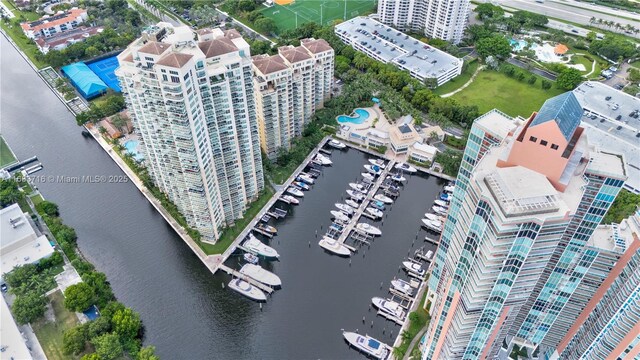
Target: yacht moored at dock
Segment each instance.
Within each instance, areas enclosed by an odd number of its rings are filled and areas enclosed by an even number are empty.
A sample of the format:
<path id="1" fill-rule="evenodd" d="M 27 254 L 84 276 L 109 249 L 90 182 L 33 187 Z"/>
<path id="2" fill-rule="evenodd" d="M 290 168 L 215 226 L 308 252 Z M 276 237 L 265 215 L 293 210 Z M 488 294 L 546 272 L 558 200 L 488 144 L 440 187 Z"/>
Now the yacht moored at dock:
<path id="1" fill-rule="evenodd" d="M 311 185 L 313 185 L 315 181 L 313 178 L 307 175 L 301 174 L 299 174 L 297 178 L 299 180 Z"/>
<path id="2" fill-rule="evenodd" d="M 385 161 L 381 159 L 375 159 L 372 158 L 368 159 L 368 161 L 371 165 L 375 165 L 381 168 L 381 169 L 385 169 L 386 165 Z"/>
<path id="3" fill-rule="evenodd" d="M 385 207 L 383 202 L 381 201 L 371 201 L 369 204 L 370 206 L 380 210 L 385 210 Z"/>
<path id="4" fill-rule="evenodd" d="M 354 190 L 358 191 L 362 193 L 366 193 L 367 190 L 366 189 L 362 184 L 356 183 L 349 183 L 349 187 Z"/>
<path id="5" fill-rule="evenodd" d="M 422 226 L 426 227 L 428 229 L 436 232 L 439 233 L 442 231 L 443 225 L 441 221 L 436 220 L 422 219 Z"/>
<path id="6" fill-rule="evenodd" d="M 378 194 L 373 197 L 373 198 L 386 204 L 392 204 L 394 200 L 382 194 Z"/>
<path id="7" fill-rule="evenodd" d="M 315 160 L 319 162 L 320 164 L 324 166 L 328 166 L 332 164 L 333 162 L 328 157 L 319 153 L 317 154 L 316 155 Z"/>
<path id="8" fill-rule="evenodd" d="M 349 196 L 359 202 L 360 202 L 365 199 L 365 195 L 358 191 L 352 190 L 353 189 L 349 189 L 346 191 Z"/>
<path id="9" fill-rule="evenodd" d="M 356 226 L 357 229 L 363 231 L 368 234 L 376 236 L 380 236 L 382 233 L 380 229 L 369 224 L 365 223 L 358 223 Z"/>
<path id="10" fill-rule="evenodd" d="M 228 287 L 243 295 L 253 300 L 260 301 L 266 301 L 266 297 L 265 293 L 261 290 L 255 287 L 248 282 L 241 279 L 233 279 L 228 283 Z"/>
<path id="11" fill-rule="evenodd" d="M 333 218 L 336 220 L 343 222 L 348 222 L 350 217 L 341 211 L 333 210 L 330 211 L 330 212 Z"/>
<path id="12" fill-rule="evenodd" d="M 381 210 L 371 207 L 367 207 L 365 210 L 367 213 L 377 218 L 381 218 L 383 216 L 383 212 Z"/>
<path id="13" fill-rule="evenodd" d="M 447 215 L 447 213 L 448 209 L 443 207 L 437 206 L 433 206 L 432 209 L 435 213 L 445 216 Z"/>
<path id="14" fill-rule="evenodd" d="M 287 188 L 286 192 L 294 196 L 299 197 L 303 197 L 304 195 L 304 194 L 301 190 L 296 188 L 292 186 L 291 186 Z"/>
<path id="15" fill-rule="evenodd" d="M 260 223 L 256 225 L 255 228 L 263 232 L 265 232 L 271 234 L 275 234 L 277 233 L 277 229 L 275 227 L 262 223 Z"/>
<path id="16" fill-rule="evenodd" d="M 354 213 L 354 209 L 349 206 L 345 204 L 340 203 L 336 203 L 335 206 L 340 210 L 344 212 L 348 215 L 352 215 Z"/>
<path id="17" fill-rule="evenodd" d="M 238 271 L 242 274 L 250 277 L 268 286 L 277 287 L 281 286 L 281 280 L 278 276 L 271 272 L 265 269 L 258 265 L 252 264 L 246 264 Z"/>
<path id="18" fill-rule="evenodd" d="M 449 193 L 453 193 L 453 192 L 455 188 L 456 187 L 452 185 L 448 185 L 444 187 L 444 191 Z"/>
<path id="19" fill-rule="evenodd" d="M 349 332 L 343 331 L 343 336 L 347 342 L 358 350 L 376 359 L 381 360 L 388 360 L 392 350 L 390 346 L 383 343 L 367 335 L 362 336 L 357 333 L 353 332 Z"/>
<path id="20" fill-rule="evenodd" d="M 252 234 L 248 234 L 250 238 L 243 243 L 243 247 L 247 249 L 252 252 L 256 253 L 257 255 L 262 256 L 266 258 L 279 258 L 279 255 L 276 250 L 269 246 L 263 243 Z"/>
<path id="21" fill-rule="evenodd" d="M 388 178 L 396 182 L 402 183 L 406 181 L 407 179 L 403 176 L 400 174 L 394 174 L 389 177 Z"/>
<path id="22" fill-rule="evenodd" d="M 337 255 L 344 256 L 351 256 L 351 251 L 345 246 L 336 240 L 326 236 L 324 236 L 318 243 L 322 248 L 328 251 Z"/>
<path id="23" fill-rule="evenodd" d="M 416 173 L 417 171 L 418 170 L 414 167 L 406 163 L 402 163 L 400 162 L 395 165 L 395 167 L 396 169 L 404 171 L 410 173 Z"/>
<path id="24" fill-rule="evenodd" d="M 434 221 L 441 221 L 441 223 L 444 219 L 442 216 L 430 213 L 425 213 L 424 215 L 426 219 Z"/>
<path id="25" fill-rule="evenodd" d="M 361 175 L 364 179 L 370 181 L 374 181 L 375 179 L 375 177 L 371 174 L 367 172 L 365 172 L 361 173 Z"/>
<path id="26" fill-rule="evenodd" d="M 375 307 L 382 312 L 387 314 L 401 321 L 404 320 L 405 312 L 399 304 L 393 301 L 381 298 L 382 297 L 372 297 L 372 302 Z"/>
<path id="27" fill-rule="evenodd" d="M 296 198 L 290 195 L 286 195 L 286 194 L 281 196 L 281 200 L 282 200 L 289 203 L 294 205 L 298 205 L 299 204 L 299 200 Z"/>
<path id="28" fill-rule="evenodd" d="M 375 165 L 365 164 L 364 167 L 368 172 L 374 175 L 380 175 L 382 171 L 382 170 L 379 166 Z"/>
<path id="29" fill-rule="evenodd" d="M 244 260 L 248 263 L 252 264 L 256 264 L 259 262 L 259 258 L 255 255 L 251 253 L 245 253 L 243 256 Z"/>
<path id="30" fill-rule="evenodd" d="M 310 190 L 310 187 L 305 183 L 301 181 L 294 181 L 292 184 L 297 187 L 301 189 L 306 191 Z"/>
<path id="31" fill-rule="evenodd" d="M 343 143 L 337 140 L 331 139 L 327 142 L 327 145 L 337 149 L 342 149 L 346 148 L 346 144 Z"/>
<path id="32" fill-rule="evenodd" d="M 436 205 L 446 209 L 448 209 L 449 205 L 448 202 L 441 200 L 436 200 L 434 201 L 435 205 Z"/>
<path id="33" fill-rule="evenodd" d="M 412 276 L 420 278 L 424 278 L 426 272 L 419 263 L 418 263 L 411 261 L 404 261 L 403 263 L 402 261 L 403 268 L 407 271 L 410 276 Z"/>
<path id="34" fill-rule="evenodd" d="M 413 295 L 413 292 L 414 288 L 407 281 L 400 279 L 395 279 L 391 281 L 392 288 L 406 295 L 411 296 Z"/>
<path id="35" fill-rule="evenodd" d="M 350 206 L 355 210 L 357 210 L 359 208 L 359 204 L 355 201 L 350 199 L 346 199 L 345 202 L 346 204 Z"/>

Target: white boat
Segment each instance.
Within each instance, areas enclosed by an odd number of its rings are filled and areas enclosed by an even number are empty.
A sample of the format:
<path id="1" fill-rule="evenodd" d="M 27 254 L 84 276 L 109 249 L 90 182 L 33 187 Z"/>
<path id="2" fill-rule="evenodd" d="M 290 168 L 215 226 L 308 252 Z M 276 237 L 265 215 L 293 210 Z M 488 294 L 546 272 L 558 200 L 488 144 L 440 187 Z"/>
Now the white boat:
<path id="1" fill-rule="evenodd" d="M 356 228 L 365 232 L 371 235 L 378 236 L 382 234 L 381 230 L 369 224 L 365 223 L 357 223 Z"/>
<path id="2" fill-rule="evenodd" d="M 292 185 L 306 191 L 310 190 L 310 187 L 305 183 L 301 181 L 294 181 L 293 180 Z"/>
<path id="3" fill-rule="evenodd" d="M 281 280 L 278 276 L 271 272 L 266 270 L 258 265 L 250 264 L 246 264 L 238 271 L 242 274 L 250 277 L 264 284 L 269 286 L 276 287 L 281 286 Z"/>
<path id="4" fill-rule="evenodd" d="M 346 199 L 345 202 L 348 205 L 355 209 L 357 209 L 359 208 L 359 204 L 355 201 L 350 199 Z"/>
<path id="5" fill-rule="evenodd" d="M 445 208 L 448 208 L 449 206 L 449 205 L 446 201 L 437 199 L 439 200 L 437 200 L 434 201 L 435 205 Z"/>
<path id="6" fill-rule="evenodd" d="M 347 222 L 349 221 L 349 217 L 344 213 L 342 211 L 332 210 L 330 212 L 334 219 L 339 220 L 337 221 Z"/>
<path id="7" fill-rule="evenodd" d="M 255 287 L 249 283 L 241 279 L 233 279 L 228 283 L 228 287 L 251 299 L 258 301 L 266 301 L 266 296 L 263 291 Z"/>
<path id="8" fill-rule="evenodd" d="M 332 163 L 332 161 L 327 157 L 319 153 L 318 153 L 315 158 L 316 161 L 325 166 L 331 165 Z"/>
<path id="9" fill-rule="evenodd" d="M 262 223 L 260 223 L 256 225 L 255 228 L 261 231 L 266 232 L 272 234 L 277 234 L 277 230 L 275 227 Z"/>
<path id="10" fill-rule="evenodd" d="M 382 194 L 378 194 L 374 196 L 374 199 L 382 202 L 386 204 L 390 204 L 393 203 L 393 199 L 390 198 Z"/>
<path id="11" fill-rule="evenodd" d="M 430 250 L 425 254 L 424 258 L 428 259 L 426 260 L 431 260 L 431 259 L 433 255 L 434 254 L 432 250 Z"/>
<path id="12" fill-rule="evenodd" d="M 374 181 L 375 179 L 375 178 L 372 174 L 364 172 L 360 174 L 362 175 L 361 176 L 365 179 L 369 181 Z"/>
<path id="13" fill-rule="evenodd" d="M 448 185 L 444 187 L 444 191 L 447 192 L 451 193 L 454 191 L 455 187 L 455 186 L 452 185 Z"/>
<path id="14" fill-rule="evenodd" d="M 375 165 L 365 164 L 364 167 L 368 172 L 374 175 L 379 175 L 382 171 L 382 169 L 378 166 Z"/>
<path id="15" fill-rule="evenodd" d="M 425 213 L 424 215 L 426 219 L 434 221 L 443 221 L 444 219 L 443 217 L 435 214 L 429 213 Z"/>
<path id="16" fill-rule="evenodd" d="M 249 263 L 252 264 L 256 264 L 259 262 L 259 258 L 255 255 L 250 253 L 245 253 L 243 256 L 244 260 Z"/>
<path id="17" fill-rule="evenodd" d="M 389 178 L 394 181 L 399 182 L 405 182 L 407 179 L 403 176 L 400 174 L 395 174 L 389 177 Z"/>
<path id="18" fill-rule="evenodd" d="M 391 353 L 391 347 L 367 335 L 362 336 L 357 333 L 353 332 L 349 332 L 343 331 L 343 336 L 347 342 L 358 350 L 370 356 L 375 359 L 384 360 L 388 359 Z"/>
<path id="19" fill-rule="evenodd" d="M 348 215 L 352 215 L 354 211 L 354 209 L 349 206 L 345 204 L 340 203 L 336 203 L 335 206 L 340 210 L 344 212 Z"/>
<path id="20" fill-rule="evenodd" d="M 305 172 L 300 172 L 300 175 L 304 175 L 306 176 L 314 179 L 318 177 L 318 173 L 314 174 Z"/>
<path id="21" fill-rule="evenodd" d="M 283 195 L 282 194 L 281 198 L 286 201 L 287 201 L 292 204 L 297 205 L 299 204 L 299 200 L 296 198 L 290 195 L 285 195 L 287 194 Z"/>
<path id="22" fill-rule="evenodd" d="M 387 314 L 400 320 L 404 320 L 405 313 L 404 309 L 398 303 L 379 297 L 373 297 L 372 300 L 373 305 L 382 312 Z"/>
<path id="23" fill-rule="evenodd" d="M 346 146 L 347 145 L 339 141 L 332 139 L 331 139 L 326 143 L 330 146 L 339 149 L 344 149 Z"/>
<path id="24" fill-rule="evenodd" d="M 410 275 L 422 278 L 425 275 L 426 271 L 422 268 L 420 264 L 410 261 L 405 261 L 402 263 L 404 268 L 409 274 Z"/>
<path id="25" fill-rule="evenodd" d="M 449 209 L 438 206 L 434 206 L 433 205 L 432 210 L 438 214 L 443 215 L 443 216 L 447 215 L 447 212 L 448 210 Z"/>
<path id="26" fill-rule="evenodd" d="M 413 291 L 414 289 L 407 281 L 400 279 L 395 279 L 391 281 L 392 288 L 406 295 L 411 296 L 413 295 Z"/>
<path id="27" fill-rule="evenodd" d="M 418 170 L 414 167 L 406 163 L 397 163 L 394 167 L 397 169 L 410 173 L 414 173 Z"/>
<path id="28" fill-rule="evenodd" d="M 342 244 L 336 240 L 326 236 L 325 236 L 317 243 L 324 249 L 337 255 L 344 256 L 350 256 L 351 254 L 350 250 Z"/>
<path id="29" fill-rule="evenodd" d="M 423 226 L 429 229 L 439 233 L 442 231 L 442 224 L 440 221 L 436 221 L 427 219 L 422 219 Z"/>
<path id="30" fill-rule="evenodd" d="M 250 238 L 244 242 L 243 246 L 250 251 L 255 253 L 260 256 L 268 258 L 279 258 L 279 255 L 276 250 L 269 246 L 263 243 L 251 234 L 250 233 Z"/>
<path id="31" fill-rule="evenodd" d="M 314 184 L 315 180 L 311 177 L 307 175 L 301 174 L 299 174 L 297 178 L 304 182 L 308 184 Z"/>
<path id="32" fill-rule="evenodd" d="M 288 193 L 297 197 L 303 197 L 304 195 L 304 194 L 301 190 L 294 187 L 288 187 L 286 191 Z"/>
<path id="33" fill-rule="evenodd" d="M 359 202 L 365 199 L 365 195 L 360 192 L 350 189 L 349 189 L 346 191 L 349 196 Z"/>
<path id="34" fill-rule="evenodd" d="M 362 184 L 354 183 L 349 183 L 349 187 L 350 187 L 354 190 L 358 191 L 362 193 L 366 193 L 367 190 L 366 189 Z"/>
<path id="35" fill-rule="evenodd" d="M 380 210 L 375 208 L 369 207 L 368 207 L 364 210 L 368 213 L 373 216 L 377 218 L 381 218 L 383 216 L 383 212 Z"/>
<path id="36" fill-rule="evenodd" d="M 386 165 L 385 161 L 381 159 L 374 159 L 370 158 L 368 160 L 371 165 L 376 165 L 380 167 L 381 169 L 385 169 Z"/>

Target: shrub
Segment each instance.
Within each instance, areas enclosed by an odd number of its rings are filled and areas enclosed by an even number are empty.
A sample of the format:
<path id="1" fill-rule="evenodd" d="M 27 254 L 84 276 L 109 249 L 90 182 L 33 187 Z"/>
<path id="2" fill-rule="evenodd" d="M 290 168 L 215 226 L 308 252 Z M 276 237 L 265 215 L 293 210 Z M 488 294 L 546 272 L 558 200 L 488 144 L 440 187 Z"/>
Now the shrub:
<path id="1" fill-rule="evenodd" d="M 59 215 L 59 210 L 57 204 L 45 200 L 36 205 L 36 209 L 39 213 L 54 217 Z"/>
<path id="2" fill-rule="evenodd" d="M 68 355 L 81 353 L 84 350 L 87 339 L 86 329 L 84 325 L 80 325 L 69 329 L 64 332 L 63 337 L 63 352 Z"/>
<path id="3" fill-rule="evenodd" d="M 94 304 L 95 298 L 95 293 L 92 287 L 86 283 L 82 282 L 70 286 L 65 290 L 64 295 L 65 297 L 64 304 L 67 309 L 78 312 L 84 311 Z"/>
<path id="4" fill-rule="evenodd" d="M 15 319 L 20 324 L 24 324 L 32 322 L 43 316 L 46 309 L 46 299 L 41 295 L 33 291 L 26 294 L 17 296 L 11 308 Z"/>

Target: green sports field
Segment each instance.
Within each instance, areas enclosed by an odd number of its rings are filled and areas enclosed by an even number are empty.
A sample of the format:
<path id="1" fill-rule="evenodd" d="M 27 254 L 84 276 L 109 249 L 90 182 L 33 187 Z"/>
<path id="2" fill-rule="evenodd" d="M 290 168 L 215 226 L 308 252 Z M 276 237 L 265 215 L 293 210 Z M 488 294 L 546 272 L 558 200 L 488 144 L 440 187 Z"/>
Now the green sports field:
<path id="1" fill-rule="evenodd" d="M 296 23 L 299 26 L 305 23 L 312 22 L 327 25 L 338 19 L 342 20 L 347 19 L 362 15 L 367 15 L 374 12 L 375 0 L 296 0 L 288 5 L 279 5 L 275 4 L 271 7 L 265 7 L 262 11 L 265 17 L 271 18 L 276 22 L 279 31 L 284 31 L 296 28 Z"/>

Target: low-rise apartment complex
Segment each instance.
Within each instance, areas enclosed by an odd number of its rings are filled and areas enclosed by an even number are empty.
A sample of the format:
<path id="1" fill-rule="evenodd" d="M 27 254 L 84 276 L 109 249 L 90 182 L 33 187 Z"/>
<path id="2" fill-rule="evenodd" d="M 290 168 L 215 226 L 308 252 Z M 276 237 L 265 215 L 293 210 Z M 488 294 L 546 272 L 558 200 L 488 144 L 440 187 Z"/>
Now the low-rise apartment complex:
<path id="1" fill-rule="evenodd" d="M 24 34 L 31 39 L 35 39 L 38 37 L 50 37 L 76 28 L 88 18 L 87 11 L 86 9 L 72 8 L 71 10 L 64 12 L 60 12 L 51 16 L 45 16 L 38 20 L 31 22 L 25 22 L 21 24 Z"/>

